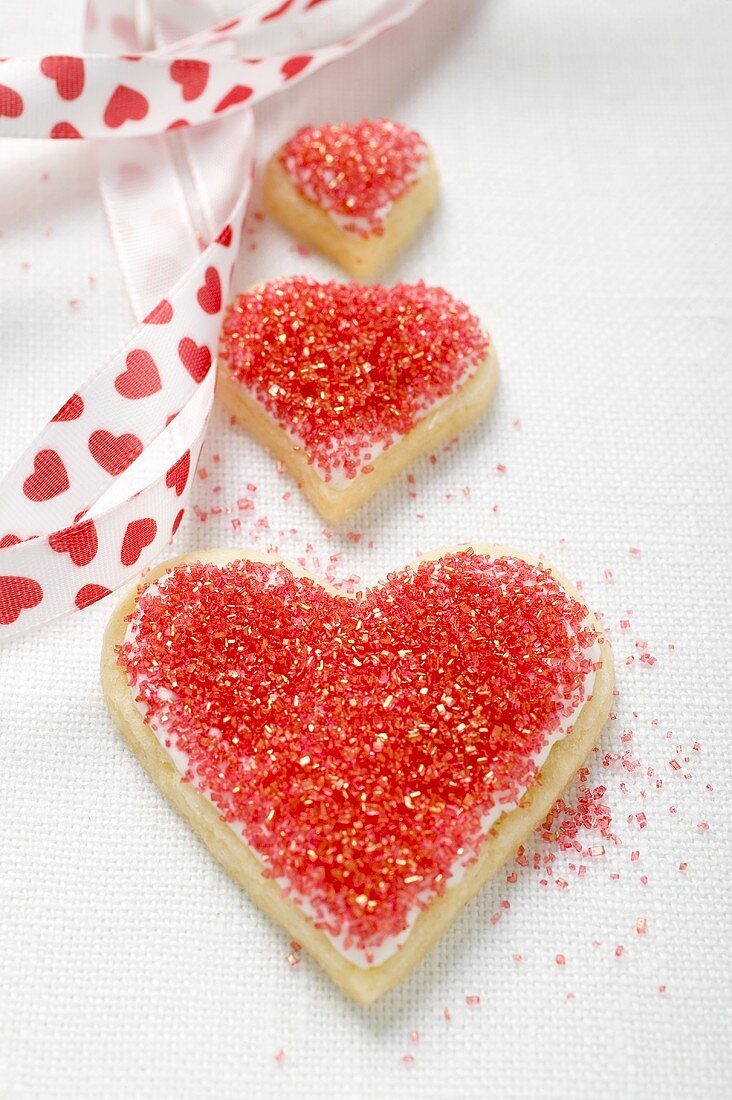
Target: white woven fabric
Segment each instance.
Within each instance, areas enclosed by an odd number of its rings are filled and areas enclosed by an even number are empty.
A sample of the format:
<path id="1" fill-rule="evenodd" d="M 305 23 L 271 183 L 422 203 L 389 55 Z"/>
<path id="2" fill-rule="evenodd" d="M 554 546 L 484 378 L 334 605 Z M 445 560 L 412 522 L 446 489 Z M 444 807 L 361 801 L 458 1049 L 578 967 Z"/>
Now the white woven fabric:
<path id="1" fill-rule="evenodd" d="M 434 463 L 423 459 L 339 532 L 329 534 L 285 474 L 219 411 L 214 419 L 195 496 L 205 519 L 187 516 L 174 551 L 220 544 L 270 546 L 337 576 L 372 581 L 430 547 L 478 538 L 547 553 L 604 613 L 619 665 L 617 713 L 591 763 L 590 784 L 605 784 L 618 845 L 582 832 L 580 843 L 606 847 L 599 858 L 557 856 L 553 877 L 511 866 L 482 892 L 405 986 L 368 1011 L 346 1002 L 310 959 L 288 965 L 289 943 L 228 879 L 148 780 L 111 726 L 97 681 L 101 634 L 115 598 L 0 653 L 0 1097 L 333 1098 L 424 1096 L 460 1100 L 602 1094 L 605 1098 L 726 1097 L 732 1075 L 728 895 L 730 789 L 728 680 L 730 443 L 732 246 L 729 205 L 732 5 L 724 0 L 544 0 L 434 1 L 414 20 L 258 111 L 260 162 L 296 125 L 387 114 L 422 129 L 436 150 L 445 186 L 440 213 L 387 277 L 441 283 L 471 303 L 493 331 L 504 371 L 491 413 Z M 79 143 L 0 144 L 0 466 L 4 470 L 70 391 L 128 331 L 130 317 L 91 170 L 91 152 Z M 28 0 L 2 8 L 0 54 L 73 51 L 80 44 L 81 4 Z M 299 255 L 287 235 L 255 215 L 245 231 L 236 285 L 284 272 L 335 273 L 323 260 Z M 631 750 L 625 765 L 602 757 Z"/>

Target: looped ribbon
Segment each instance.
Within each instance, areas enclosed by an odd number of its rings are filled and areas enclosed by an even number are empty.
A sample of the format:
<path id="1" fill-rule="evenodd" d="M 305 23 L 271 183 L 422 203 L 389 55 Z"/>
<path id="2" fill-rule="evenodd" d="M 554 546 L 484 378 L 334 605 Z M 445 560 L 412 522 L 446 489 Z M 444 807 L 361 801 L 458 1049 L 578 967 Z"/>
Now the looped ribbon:
<path id="1" fill-rule="evenodd" d="M 88 5 L 83 55 L 11 58 L 0 63 L 0 136 L 94 140 L 101 194 L 136 322 L 134 330 L 103 366 L 71 395 L 0 483 L 0 640 L 16 636 L 95 602 L 137 575 L 173 537 L 184 514 L 213 399 L 218 336 L 251 187 L 254 163 L 253 104 L 357 48 L 411 15 L 424 0 L 256 0 L 231 20 L 215 23 L 205 1 L 193 5 L 179 0 L 150 0 L 141 22 L 135 0 L 96 0 Z M 141 49 L 144 31 L 155 48 Z"/>

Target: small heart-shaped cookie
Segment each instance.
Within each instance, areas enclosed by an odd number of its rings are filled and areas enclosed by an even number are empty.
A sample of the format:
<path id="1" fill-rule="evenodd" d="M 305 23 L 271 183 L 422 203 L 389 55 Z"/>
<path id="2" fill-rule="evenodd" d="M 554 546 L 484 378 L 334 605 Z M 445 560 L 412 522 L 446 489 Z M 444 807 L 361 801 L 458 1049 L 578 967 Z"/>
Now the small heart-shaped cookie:
<path id="1" fill-rule="evenodd" d="M 302 275 L 270 281 L 238 296 L 227 311 L 222 332 L 217 393 L 235 418 L 282 460 L 324 518 L 335 523 L 344 519 L 421 454 L 454 436 L 485 409 L 495 390 L 499 368 L 491 341 L 469 309 L 440 288 L 401 284 L 391 287 L 317 282 Z"/>
<path id="2" fill-rule="evenodd" d="M 549 568 L 497 547 L 447 549 L 389 576 L 384 583 L 355 597 L 340 595 L 297 568 L 272 558 L 226 550 L 169 561 L 124 600 L 111 619 L 104 642 L 102 677 L 108 705 L 122 733 L 156 782 L 234 879 L 356 999 L 368 1004 L 405 978 L 465 904 L 540 823 L 594 745 L 611 707 L 613 659 L 593 617 L 576 592 Z"/>
<path id="3" fill-rule="evenodd" d="M 370 278 L 387 265 L 414 234 L 438 201 L 438 177 L 433 156 L 420 134 L 388 119 L 364 120 L 354 125 L 308 126 L 298 131 L 271 159 L 266 170 L 264 194 L 268 210 L 275 219 L 301 239 L 319 249 L 355 277 Z"/>

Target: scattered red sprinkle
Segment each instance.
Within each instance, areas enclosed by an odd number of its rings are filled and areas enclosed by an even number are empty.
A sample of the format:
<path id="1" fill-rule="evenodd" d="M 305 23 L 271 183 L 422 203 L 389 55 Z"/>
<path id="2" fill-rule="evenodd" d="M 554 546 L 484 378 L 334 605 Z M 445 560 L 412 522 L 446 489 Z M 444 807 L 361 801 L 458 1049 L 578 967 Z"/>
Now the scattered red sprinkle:
<path id="1" fill-rule="evenodd" d="M 540 834 L 541 838 L 556 844 L 563 850 L 572 849 L 581 831 L 598 832 L 603 838 L 616 840 L 610 829 L 612 822 L 612 816 L 609 808 L 603 801 L 607 788 L 601 785 L 591 788 L 583 785 L 577 789 L 577 806 L 573 806 L 563 798 L 559 798 L 542 825 Z M 587 849 L 586 855 L 595 858 L 604 855 L 605 849 L 603 845 L 594 845 Z"/>
<path id="2" fill-rule="evenodd" d="M 465 1001 L 468 1007 L 476 1007 L 480 1006 L 481 1000 L 479 995 L 472 994 L 474 995 L 466 995 Z"/>
<path id="3" fill-rule="evenodd" d="M 326 211 L 343 230 L 363 236 L 383 234 L 385 218 L 394 202 L 418 179 L 425 165 L 428 149 L 420 134 L 392 121 L 380 119 L 374 121 L 362 120 L 358 124 L 301 128 L 280 152 L 280 162 L 299 192 Z"/>

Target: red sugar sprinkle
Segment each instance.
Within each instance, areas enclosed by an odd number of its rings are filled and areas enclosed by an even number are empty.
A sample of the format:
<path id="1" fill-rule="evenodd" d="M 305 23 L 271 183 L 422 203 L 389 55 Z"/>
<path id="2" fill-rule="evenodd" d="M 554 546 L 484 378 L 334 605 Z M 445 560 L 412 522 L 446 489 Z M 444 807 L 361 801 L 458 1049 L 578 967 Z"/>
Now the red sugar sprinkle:
<path id="1" fill-rule="evenodd" d="M 577 793 L 577 803 L 574 807 L 562 798 L 558 800 L 543 823 L 540 835 L 542 839 L 556 844 L 561 851 L 573 849 L 583 852 L 582 846 L 574 847 L 581 832 L 598 832 L 604 839 L 617 840 L 611 831 L 612 817 L 609 807 L 602 801 L 607 791 L 604 786 L 600 785 L 594 788 L 579 786 Z M 586 850 L 589 857 L 596 858 L 605 855 L 605 847 L 601 845 L 593 845 Z"/>
<path id="2" fill-rule="evenodd" d="M 299 192 L 326 211 L 344 230 L 364 236 L 383 233 L 385 218 L 391 206 L 419 177 L 426 162 L 428 149 L 421 135 L 385 118 L 373 121 L 363 120 L 357 124 L 302 128 L 280 151 L 280 162 Z"/>
<path id="3" fill-rule="evenodd" d="M 467 995 L 465 999 L 467 1007 L 476 1007 L 480 1006 L 481 1001 L 479 995 Z"/>
<path id="4" fill-rule="evenodd" d="M 352 598 L 330 594 L 310 580 L 296 578 L 281 564 L 238 562 L 224 568 L 196 563 L 179 567 L 139 598 L 134 637 L 121 648 L 120 660 L 150 721 L 188 760 L 187 778 L 208 794 L 227 820 L 236 823 L 274 877 L 284 879 L 298 896 L 308 897 L 324 928 L 363 948 L 404 930 L 411 907 L 443 891 L 454 863 L 472 860 L 483 839 L 482 819 L 496 804 L 514 805 L 536 773 L 534 758 L 565 713 L 579 706 L 592 665 L 587 653 L 595 637 L 584 625 L 587 609 L 568 595 L 543 568 L 510 558 L 495 559 L 465 551 L 394 574 L 382 585 Z"/>
<path id="5" fill-rule="evenodd" d="M 329 478 L 336 469 L 353 479 L 369 463 L 374 447 L 385 449 L 406 433 L 437 404 L 453 394 L 484 359 L 490 342 L 467 307 L 440 288 L 401 284 L 390 287 L 318 282 L 303 276 L 273 280 L 233 300 L 224 322 L 220 352 L 234 378 L 249 391 L 277 423 L 301 442 L 310 459 Z"/>

